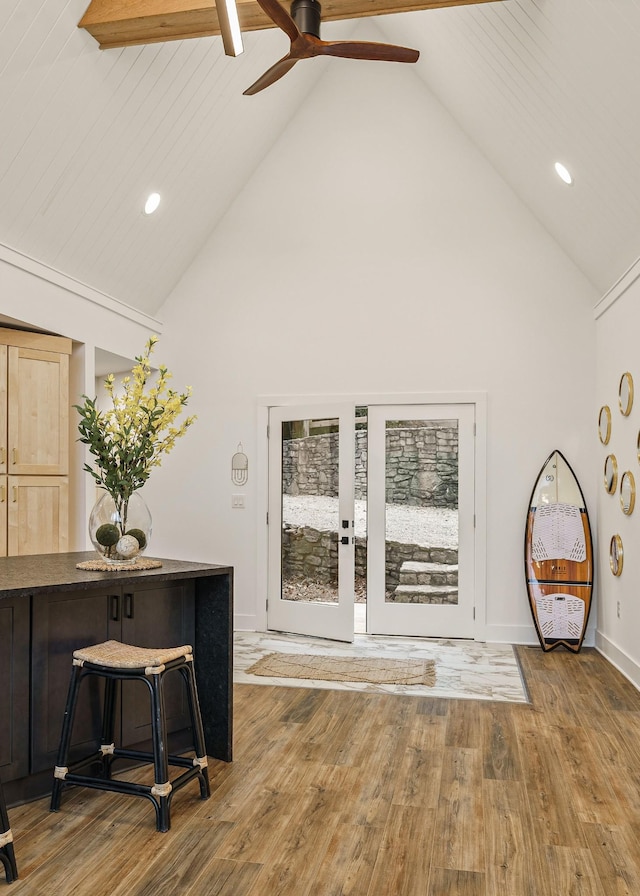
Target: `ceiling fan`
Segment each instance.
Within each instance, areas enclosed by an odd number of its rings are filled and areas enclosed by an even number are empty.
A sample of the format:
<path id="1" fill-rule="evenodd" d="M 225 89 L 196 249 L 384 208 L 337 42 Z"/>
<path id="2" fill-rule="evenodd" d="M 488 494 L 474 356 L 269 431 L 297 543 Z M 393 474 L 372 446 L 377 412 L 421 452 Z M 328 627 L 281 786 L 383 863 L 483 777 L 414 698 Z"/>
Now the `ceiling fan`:
<path id="1" fill-rule="evenodd" d="M 321 5 L 317 0 L 292 0 L 290 16 L 283 8 L 277 0 L 257 0 L 259 5 L 270 19 L 289 37 L 291 44 L 289 53 L 270 68 L 253 84 L 245 91 L 243 95 L 254 95 L 282 78 L 299 60 L 319 56 L 330 56 L 366 60 L 414 63 L 419 59 L 419 51 L 389 44 L 357 41 L 324 41 L 320 39 Z"/>

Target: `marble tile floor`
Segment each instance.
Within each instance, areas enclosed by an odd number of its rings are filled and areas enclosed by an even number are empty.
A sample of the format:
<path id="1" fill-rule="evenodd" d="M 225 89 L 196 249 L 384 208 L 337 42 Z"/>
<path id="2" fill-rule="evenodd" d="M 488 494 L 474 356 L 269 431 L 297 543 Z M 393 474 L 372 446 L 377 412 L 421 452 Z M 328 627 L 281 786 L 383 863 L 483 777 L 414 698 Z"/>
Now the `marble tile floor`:
<path id="1" fill-rule="evenodd" d="M 449 698 L 459 698 L 526 703 L 528 698 L 517 659 L 511 645 L 439 639 L 372 636 L 356 633 L 353 644 L 278 632 L 236 632 L 234 640 L 234 682 L 282 686 L 323 688 Z M 263 656 L 274 652 L 322 654 L 344 656 L 379 656 L 405 658 L 409 655 L 413 658 L 433 659 L 436 663 L 436 684 L 432 687 L 413 685 L 387 685 L 363 683 L 344 683 L 297 679 L 275 678 L 247 674 L 246 669 Z"/>

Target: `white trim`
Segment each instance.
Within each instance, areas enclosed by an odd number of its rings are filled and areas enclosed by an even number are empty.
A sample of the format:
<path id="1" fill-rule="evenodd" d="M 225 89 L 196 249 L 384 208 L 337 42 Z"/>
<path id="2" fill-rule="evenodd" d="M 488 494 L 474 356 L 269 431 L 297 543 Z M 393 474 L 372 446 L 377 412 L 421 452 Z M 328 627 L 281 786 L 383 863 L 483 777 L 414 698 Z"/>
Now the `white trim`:
<path id="1" fill-rule="evenodd" d="M 501 625 L 491 624 L 485 627 L 486 636 L 483 640 L 488 643 L 502 643 L 535 647 L 541 650 L 540 644 L 534 625 Z M 597 647 L 594 628 L 588 627 L 583 643 L 583 647 Z M 563 648 L 556 648 L 559 650 L 565 649 Z"/>
<path id="2" fill-rule="evenodd" d="M 296 395 L 268 395 L 258 396 L 256 400 L 258 406 L 267 408 L 277 406 L 284 406 L 302 404 L 309 405 L 331 403 L 352 402 L 357 406 L 396 404 L 436 404 L 483 403 L 486 407 L 487 393 L 474 391 L 446 392 L 434 392 L 373 393 L 356 393 Z"/>
<path id="3" fill-rule="evenodd" d="M 320 395 L 261 395 L 256 398 L 257 418 L 257 488 L 256 503 L 257 507 L 256 622 L 258 631 L 266 631 L 267 618 L 266 603 L 268 588 L 268 530 L 266 522 L 268 507 L 268 450 L 267 429 L 270 407 L 303 404 L 308 405 L 350 401 L 357 406 L 396 404 L 452 404 L 465 403 L 474 404 L 476 409 L 475 482 L 476 533 L 475 538 L 475 615 L 474 640 L 483 641 L 495 640 L 489 634 L 487 622 L 487 535 L 486 531 L 487 457 L 487 393 L 480 391 L 404 393 L 359 393 Z M 519 639 L 504 638 L 508 642 L 519 643 Z M 531 628 L 536 643 L 535 629 Z M 522 642 L 530 643 L 526 636 Z"/>
<path id="4" fill-rule="evenodd" d="M 242 614 L 234 614 L 234 631 L 247 631 L 251 632 L 256 631 L 264 631 L 266 623 L 262 623 L 258 615 Z"/>
<path id="5" fill-rule="evenodd" d="M 595 305 L 594 316 L 597 321 L 617 300 L 623 296 L 626 292 L 640 276 L 640 258 L 638 258 Z"/>
<path id="6" fill-rule="evenodd" d="M 256 624 L 255 631 L 267 631 L 268 563 L 268 527 L 266 522 L 268 510 L 268 442 L 267 432 L 269 417 L 269 406 L 263 405 L 257 408 L 256 456 L 256 506 L 257 510 L 256 531 L 257 554 L 256 559 L 256 612 L 255 616 Z"/>
<path id="7" fill-rule="evenodd" d="M 94 304 L 102 307 L 130 321 L 155 330 L 161 330 L 163 324 L 158 320 L 118 300 L 87 285 L 4 244 L 0 243 L 0 260 L 54 285 L 58 286 Z"/>
<path id="8" fill-rule="evenodd" d="M 595 646 L 604 657 L 616 668 L 638 689 L 640 689 L 640 665 L 624 651 L 616 645 L 605 635 L 600 630 L 596 630 Z"/>

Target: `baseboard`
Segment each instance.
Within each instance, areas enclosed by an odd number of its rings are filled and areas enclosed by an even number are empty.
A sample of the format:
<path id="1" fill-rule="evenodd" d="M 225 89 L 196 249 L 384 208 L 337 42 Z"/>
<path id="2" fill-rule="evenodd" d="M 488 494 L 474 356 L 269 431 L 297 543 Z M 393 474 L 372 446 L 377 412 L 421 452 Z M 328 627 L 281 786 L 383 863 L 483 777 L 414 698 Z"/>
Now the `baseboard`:
<path id="1" fill-rule="evenodd" d="M 258 626 L 258 617 L 254 614 L 234 614 L 234 630 L 239 631 L 260 631 L 264 629 Z"/>
<path id="2" fill-rule="evenodd" d="M 504 643 L 539 646 L 539 640 L 534 626 L 532 625 L 505 626 L 495 625 L 486 625 L 484 631 L 484 640 L 489 643 Z M 596 647 L 595 626 L 589 625 L 583 642 L 584 647 Z"/>
<path id="3" fill-rule="evenodd" d="M 602 655 L 632 683 L 636 688 L 640 690 L 640 665 L 621 649 L 611 641 L 602 633 L 602 632 L 596 631 L 596 647 Z"/>

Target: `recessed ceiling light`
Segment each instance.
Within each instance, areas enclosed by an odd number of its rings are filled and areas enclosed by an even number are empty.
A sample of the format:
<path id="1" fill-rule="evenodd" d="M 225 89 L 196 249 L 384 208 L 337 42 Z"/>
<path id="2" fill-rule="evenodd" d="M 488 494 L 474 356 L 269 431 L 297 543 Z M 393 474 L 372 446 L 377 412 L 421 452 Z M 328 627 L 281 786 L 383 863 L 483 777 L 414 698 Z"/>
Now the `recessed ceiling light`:
<path id="1" fill-rule="evenodd" d="M 566 185 L 573 185 L 573 178 L 571 174 L 564 164 L 560 162 L 556 162 L 554 166 L 556 172 Z"/>
<path id="2" fill-rule="evenodd" d="M 156 211 L 159 206 L 161 199 L 160 194 L 156 192 L 152 192 L 148 197 L 145 203 L 144 210 L 145 215 L 151 215 Z"/>

